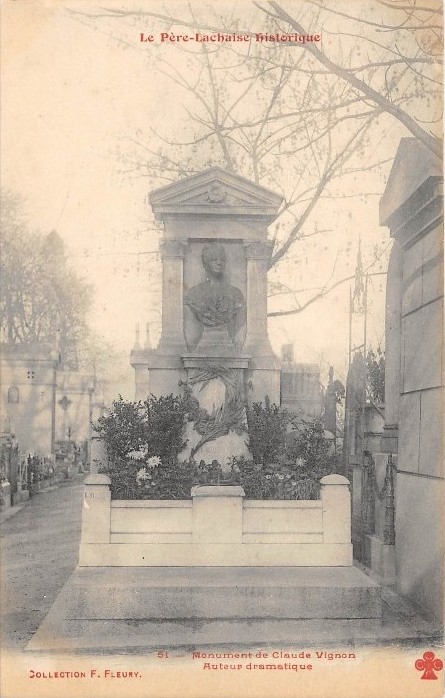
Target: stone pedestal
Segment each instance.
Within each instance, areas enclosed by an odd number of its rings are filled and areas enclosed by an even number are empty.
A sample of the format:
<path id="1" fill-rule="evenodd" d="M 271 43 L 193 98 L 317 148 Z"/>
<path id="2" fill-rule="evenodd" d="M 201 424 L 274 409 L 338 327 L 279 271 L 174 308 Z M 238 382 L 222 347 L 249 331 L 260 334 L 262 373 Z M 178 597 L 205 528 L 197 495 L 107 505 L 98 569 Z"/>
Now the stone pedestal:
<path id="1" fill-rule="evenodd" d="M 84 500 L 82 514 L 82 527 L 81 544 L 87 544 L 110 543 L 110 508 L 111 494 L 109 485 L 112 482 L 108 476 L 100 474 L 90 474 L 85 480 Z"/>
<path id="2" fill-rule="evenodd" d="M 243 488 L 239 486 L 196 486 L 192 488 L 193 508 L 193 544 L 242 544 L 242 522 L 243 512 L 242 499 L 245 495 Z"/>
<path id="3" fill-rule="evenodd" d="M 323 510 L 323 519 L 324 539 L 325 543 L 334 543 L 338 544 L 350 539 L 351 525 L 351 508 L 350 503 L 349 480 L 341 475 L 335 474 L 324 476 L 320 481 L 321 485 L 321 498 Z"/>
<path id="4" fill-rule="evenodd" d="M 100 470 L 106 467 L 108 461 L 106 451 L 105 445 L 102 439 L 98 436 L 93 436 L 91 440 L 90 452 L 91 454 L 90 470 L 91 474 L 99 473 L 99 469 Z"/>
<path id="5" fill-rule="evenodd" d="M 364 548 L 363 555 L 365 562 L 369 562 L 369 567 L 379 580 L 386 586 L 390 586 L 394 585 L 396 580 L 395 571 L 395 548 L 394 544 L 386 544 L 376 535 L 365 535 L 363 543 Z"/>
<path id="6" fill-rule="evenodd" d="M 198 461 L 203 460 L 207 463 L 217 460 L 225 471 L 230 471 L 230 460 L 235 456 L 250 457 L 247 442 L 247 423 L 246 408 L 247 396 L 246 379 L 249 356 L 229 356 L 217 351 L 212 347 L 213 355 L 185 354 L 182 359 L 186 373 L 186 384 L 191 392 L 191 399 L 199 410 L 205 410 L 208 417 L 207 423 L 202 417 L 202 413 L 192 407 L 191 419 L 186 426 L 187 447 L 181 455 L 184 459 L 191 456 Z"/>

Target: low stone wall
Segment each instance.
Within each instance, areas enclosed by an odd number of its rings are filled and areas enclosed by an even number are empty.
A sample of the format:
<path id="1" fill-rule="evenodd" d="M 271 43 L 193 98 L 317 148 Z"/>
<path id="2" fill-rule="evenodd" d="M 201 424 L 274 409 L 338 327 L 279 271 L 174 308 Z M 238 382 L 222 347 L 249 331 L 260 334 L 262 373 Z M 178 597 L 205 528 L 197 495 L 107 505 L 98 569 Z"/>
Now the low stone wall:
<path id="1" fill-rule="evenodd" d="M 79 566 L 326 566 L 352 566 L 352 558 L 349 480 L 339 475 L 330 475 L 321 479 L 321 500 L 264 501 L 244 500 L 244 490 L 238 486 L 197 486 L 192 489 L 192 500 L 139 500 L 111 501 L 109 477 L 93 473 L 86 478 Z"/>

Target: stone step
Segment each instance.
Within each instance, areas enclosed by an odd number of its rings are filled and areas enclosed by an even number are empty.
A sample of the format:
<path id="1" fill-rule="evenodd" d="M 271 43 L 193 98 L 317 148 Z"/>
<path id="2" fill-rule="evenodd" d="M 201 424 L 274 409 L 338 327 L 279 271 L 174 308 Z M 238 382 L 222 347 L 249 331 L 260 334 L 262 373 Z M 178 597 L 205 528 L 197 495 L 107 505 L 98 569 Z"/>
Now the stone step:
<path id="1" fill-rule="evenodd" d="M 77 568 L 59 595 L 49 614 L 26 648 L 31 650 L 96 649 L 135 647 L 175 646 L 193 644 L 280 642 L 316 637 L 320 639 L 354 640 L 370 633 L 375 635 L 381 623 L 381 588 L 355 567 L 325 568 L 103 568 Z"/>
<path id="2" fill-rule="evenodd" d="M 105 568 L 102 574 L 89 568 L 79 568 L 72 580 L 69 602 L 69 619 L 138 619 L 285 618 L 289 619 L 322 618 L 379 618 L 381 614 L 381 600 L 380 587 L 354 567 L 344 568 Z"/>
<path id="3" fill-rule="evenodd" d="M 244 619 L 216 620 L 192 619 L 151 621 L 147 620 L 66 620 L 61 624 L 54 625 L 48 617 L 26 647 L 26 651 L 49 653 L 74 652 L 134 652 L 160 648 L 224 646 L 253 646 L 294 643 L 298 640 L 299 645 L 322 642 L 341 643 L 358 643 L 377 638 L 382 630 L 380 620 L 372 619 L 323 619 L 302 620 Z"/>

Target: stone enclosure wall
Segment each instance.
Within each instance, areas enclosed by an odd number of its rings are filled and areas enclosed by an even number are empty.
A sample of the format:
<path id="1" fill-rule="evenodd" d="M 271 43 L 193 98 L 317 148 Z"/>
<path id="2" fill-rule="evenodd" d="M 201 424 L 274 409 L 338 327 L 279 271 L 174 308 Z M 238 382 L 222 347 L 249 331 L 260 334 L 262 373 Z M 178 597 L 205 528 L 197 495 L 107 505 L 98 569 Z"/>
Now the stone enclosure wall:
<path id="1" fill-rule="evenodd" d="M 177 501 L 173 500 L 159 501 L 141 500 L 111 501 L 108 476 L 93 474 L 86 479 L 80 552 L 80 566 L 352 566 L 352 547 L 350 537 L 350 505 L 349 482 L 340 475 L 328 475 L 321 480 L 321 499 L 310 501 L 266 501 L 244 500 L 244 490 L 238 486 L 198 486 L 193 488 L 191 500 Z"/>
<path id="2" fill-rule="evenodd" d="M 385 398 L 385 425 L 382 442 L 383 450 L 397 455 L 395 543 L 397 588 L 400 592 L 409 596 L 434 617 L 443 620 L 444 578 L 443 512 L 444 508 L 443 436 L 444 389 L 442 343 L 443 337 L 443 173 L 441 162 L 413 138 L 402 139 L 380 207 L 381 224 L 389 227 L 394 242 L 388 274 L 387 291 Z"/>

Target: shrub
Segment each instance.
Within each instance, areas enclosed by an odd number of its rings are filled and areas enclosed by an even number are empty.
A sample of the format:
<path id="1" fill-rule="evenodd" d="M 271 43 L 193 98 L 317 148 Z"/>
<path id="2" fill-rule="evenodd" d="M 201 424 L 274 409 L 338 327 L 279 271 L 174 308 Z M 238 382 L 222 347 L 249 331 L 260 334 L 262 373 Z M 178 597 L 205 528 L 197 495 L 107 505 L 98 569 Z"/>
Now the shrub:
<path id="1" fill-rule="evenodd" d="M 159 456 L 164 463 L 173 464 L 177 462 L 178 456 L 186 444 L 183 440 L 183 435 L 186 411 L 186 403 L 184 398 L 171 395 L 158 398 L 151 396 L 144 402 L 131 402 L 123 400 L 122 395 L 114 402 L 112 408 L 107 415 L 102 416 L 94 428 L 104 441 L 110 463 L 121 460 L 125 460 L 130 452 L 136 452 L 142 450 L 147 456 Z"/>
<path id="2" fill-rule="evenodd" d="M 266 398 L 265 405 L 254 403 L 248 413 L 250 444 L 253 459 L 233 458 L 230 473 L 223 473 L 220 463 L 197 463 L 191 459 L 181 462 L 178 457 L 186 444 L 182 438 L 187 414 L 187 398 L 170 396 L 159 398 L 151 397 L 143 403 L 128 402 L 119 397 L 108 414 L 100 419 L 95 429 L 105 442 L 108 458 L 107 472 L 111 479 L 112 499 L 190 499 L 192 486 L 200 484 L 240 484 L 249 499 L 317 499 L 319 492 L 319 481 L 321 477 L 338 469 L 336 458 L 329 453 L 331 445 L 324 437 L 323 427 L 318 421 L 300 422 L 297 428 L 294 416 L 274 405 Z"/>
<path id="3" fill-rule="evenodd" d="M 287 441 L 285 452 L 285 459 L 288 461 L 298 461 L 303 462 L 313 475 L 315 477 L 322 477 L 327 474 L 326 470 L 332 472 L 331 467 L 334 463 L 337 464 L 334 455 L 330 453 L 332 446 L 332 442 L 325 438 L 323 424 L 317 420 L 311 421 L 303 421 L 300 428 L 289 435 Z"/>
<path id="4" fill-rule="evenodd" d="M 179 454 L 185 447 L 186 443 L 183 439 L 183 433 L 187 410 L 187 402 L 183 397 L 171 396 L 155 398 L 152 396 L 143 404 L 146 414 L 147 451 L 149 456 L 159 456 L 164 463 L 176 464 Z"/>
<path id="5" fill-rule="evenodd" d="M 109 461 L 114 462 L 114 460 L 121 458 L 125 458 L 128 452 L 139 449 L 146 442 L 142 403 L 125 401 L 120 394 L 118 399 L 114 401 L 111 409 L 108 414 L 100 417 L 96 425 L 93 425 L 93 429 L 98 433 L 105 445 Z"/>
<path id="6" fill-rule="evenodd" d="M 267 464 L 275 461 L 283 455 L 285 446 L 286 434 L 289 425 L 292 419 L 291 414 L 286 410 L 281 408 L 275 404 L 271 404 L 268 396 L 266 396 L 264 406 L 258 402 L 253 403 L 251 407 L 247 409 L 247 418 L 249 438 L 249 448 L 255 463 Z"/>

